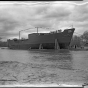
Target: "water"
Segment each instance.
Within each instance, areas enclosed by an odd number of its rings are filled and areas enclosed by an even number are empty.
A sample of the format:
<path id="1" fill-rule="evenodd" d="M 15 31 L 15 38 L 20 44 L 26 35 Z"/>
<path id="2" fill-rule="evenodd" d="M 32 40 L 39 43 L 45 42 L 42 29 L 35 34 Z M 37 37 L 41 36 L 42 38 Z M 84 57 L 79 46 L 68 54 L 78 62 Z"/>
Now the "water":
<path id="1" fill-rule="evenodd" d="M 58 84 L 64 83 L 69 84 L 77 84 L 81 85 L 85 83 L 88 83 L 88 51 L 77 51 L 59 50 L 58 51 L 52 50 L 19 50 L 1 49 L 0 50 L 0 79 L 4 79 L 6 80 L 16 78 L 16 81 L 13 83 L 21 83 L 19 84 L 25 83 L 29 83 L 29 84 L 33 83 L 38 84 L 38 83 L 42 84 L 49 84 L 53 83 Z M 5 64 L 4 62 L 2 66 L 2 61 L 5 61 Z M 9 84 L 11 82 L 10 80 Z M 10 62 L 11 61 L 13 62 Z"/>

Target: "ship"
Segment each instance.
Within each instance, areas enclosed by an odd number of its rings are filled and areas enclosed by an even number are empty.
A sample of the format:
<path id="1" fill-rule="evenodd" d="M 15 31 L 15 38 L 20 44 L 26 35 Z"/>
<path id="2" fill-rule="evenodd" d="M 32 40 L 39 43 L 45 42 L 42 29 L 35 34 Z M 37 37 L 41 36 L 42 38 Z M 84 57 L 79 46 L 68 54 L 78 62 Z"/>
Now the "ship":
<path id="1" fill-rule="evenodd" d="M 73 34 L 75 30 L 75 28 L 70 28 L 66 29 L 64 31 L 60 30 L 52 31 L 48 33 L 34 33 L 28 34 L 28 38 L 26 39 L 19 39 L 13 38 L 15 39 L 9 39 L 7 40 L 8 44 L 8 48 L 13 49 L 28 49 L 26 50 L 31 49 L 68 49 L 72 38 Z"/>

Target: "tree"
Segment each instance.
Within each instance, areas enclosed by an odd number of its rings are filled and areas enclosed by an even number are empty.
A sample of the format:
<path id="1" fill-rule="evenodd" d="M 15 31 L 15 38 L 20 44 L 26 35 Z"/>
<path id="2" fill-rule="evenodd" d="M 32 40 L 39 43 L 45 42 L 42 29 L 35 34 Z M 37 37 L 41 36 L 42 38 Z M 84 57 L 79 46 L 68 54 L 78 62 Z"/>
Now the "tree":
<path id="1" fill-rule="evenodd" d="M 84 45 L 88 43 L 88 31 L 86 31 L 80 36 L 74 35 L 71 41 L 70 46 L 73 47 L 74 47 L 75 44 L 78 48 L 79 47 L 86 46 Z"/>
<path id="2" fill-rule="evenodd" d="M 88 31 L 85 31 L 81 37 L 84 41 L 88 42 Z"/>
<path id="3" fill-rule="evenodd" d="M 81 38 L 79 36 L 75 35 L 72 37 L 72 39 L 70 45 L 72 47 L 74 47 L 76 44 L 77 47 L 81 47 Z"/>

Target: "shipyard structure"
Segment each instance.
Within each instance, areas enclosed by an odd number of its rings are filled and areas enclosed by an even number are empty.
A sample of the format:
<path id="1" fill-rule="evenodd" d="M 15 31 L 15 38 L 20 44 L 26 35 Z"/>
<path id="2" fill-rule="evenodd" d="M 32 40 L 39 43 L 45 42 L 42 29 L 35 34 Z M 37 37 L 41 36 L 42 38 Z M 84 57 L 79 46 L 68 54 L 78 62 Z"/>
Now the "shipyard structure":
<path id="1" fill-rule="evenodd" d="M 61 30 L 54 31 L 49 33 L 33 33 L 28 35 L 28 39 L 14 39 L 10 40 L 9 38 L 8 43 L 8 48 L 13 49 L 68 49 L 69 46 L 74 32 L 75 30 L 75 28 L 69 28 L 71 29 L 66 29 L 62 32 Z"/>

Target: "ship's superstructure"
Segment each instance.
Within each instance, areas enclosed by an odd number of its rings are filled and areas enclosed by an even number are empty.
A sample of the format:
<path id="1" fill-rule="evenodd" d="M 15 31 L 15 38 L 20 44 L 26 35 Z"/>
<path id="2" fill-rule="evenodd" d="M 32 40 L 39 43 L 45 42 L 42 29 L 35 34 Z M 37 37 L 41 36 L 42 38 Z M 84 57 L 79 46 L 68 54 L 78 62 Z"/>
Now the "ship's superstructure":
<path id="1" fill-rule="evenodd" d="M 45 33 L 33 33 L 28 35 L 28 39 L 18 40 L 20 39 L 16 39 L 10 40 L 9 38 L 8 43 L 8 47 L 12 49 L 68 49 L 69 45 L 70 45 L 71 39 L 73 35 L 75 28 L 70 28 L 72 29 L 66 29 L 62 32 L 61 30 L 53 31 L 55 32 Z"/>

